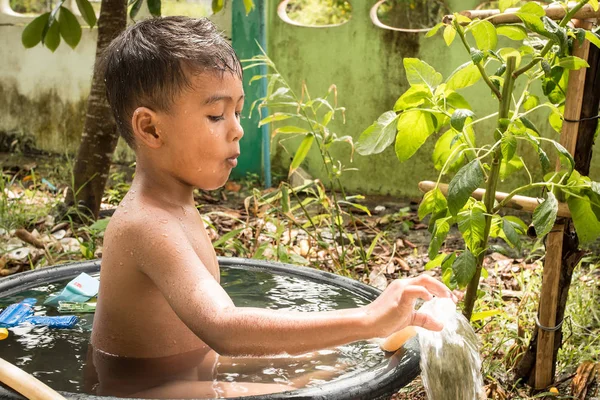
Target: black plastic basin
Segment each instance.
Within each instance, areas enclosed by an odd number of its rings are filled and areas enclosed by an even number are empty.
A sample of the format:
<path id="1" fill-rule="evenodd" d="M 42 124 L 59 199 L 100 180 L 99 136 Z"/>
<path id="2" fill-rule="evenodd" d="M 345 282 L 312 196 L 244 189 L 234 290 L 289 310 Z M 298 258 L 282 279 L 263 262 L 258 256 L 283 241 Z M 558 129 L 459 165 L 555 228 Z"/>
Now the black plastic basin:
<path id="1" fill-rule="evenodd" d="M 386 399 L 413 380 L 420 373 L 419 364 L 420 357 L 418 344 L 413 337 L 402 349 L 389 357 L 382 358 L 381 364 L 367 369 L 353 376 L 336 380 L 317 386 L 267 395 L 238 397 L 237 399 L 361 399 L 369 400 Z M 373 300 L 380 294 L 379 290 L 354 280 L 314 269 L 279 263 L 237 258 L 219 258 L 220 266 L 240 268 L 277 275 L 289 276 L 313 282 L 336 286 L 369 301 Z M 0 298 L 11 296 L 36 287 L 73 278 L 82 272 L 97 273 L 100 268 L 100 261 L 97 260 L 43 268 L 29 272 L 22 273 L 0 279 Z M 69 399 L 108 399 L 113 398 L 66 392 L 60 392 Z M 0 399 L 23 399 L 20 395 L 0 385 Z M 2 344 L 0 340 L 0 358 L 2 354 Z"/>

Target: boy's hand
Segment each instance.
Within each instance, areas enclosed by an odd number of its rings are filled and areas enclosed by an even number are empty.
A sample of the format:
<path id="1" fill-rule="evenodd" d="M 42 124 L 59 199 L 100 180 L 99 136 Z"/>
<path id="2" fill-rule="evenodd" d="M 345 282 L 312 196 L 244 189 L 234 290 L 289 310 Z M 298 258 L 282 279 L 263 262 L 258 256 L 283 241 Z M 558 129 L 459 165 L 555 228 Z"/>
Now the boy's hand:
<path id="1" fill-rule="evenodd" d="M 431 300 L 434 296 L 451 298 L 456 302 L 456 298 L 446 286 L 437 280 L 427 275 L 422 275 L 418 277 L 393 281 L 377 299 L 367 306 L 367 312 L 371 317 L 378 337 L 385 337 L 408 326 L 419 326 L 429 330 L 439 331 L 443 329 L 443 324 L 426 314 L 414 310 L 416 300 L 420 298 L 426 301 Z"/>

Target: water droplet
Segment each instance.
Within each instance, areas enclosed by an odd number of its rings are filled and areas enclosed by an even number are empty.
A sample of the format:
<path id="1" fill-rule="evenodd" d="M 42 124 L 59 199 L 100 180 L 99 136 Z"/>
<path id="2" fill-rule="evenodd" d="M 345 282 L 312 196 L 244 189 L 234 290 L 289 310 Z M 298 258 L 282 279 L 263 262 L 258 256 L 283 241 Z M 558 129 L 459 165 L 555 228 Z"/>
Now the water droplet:
<path id="1" fill-rule="evenodd" d="M 167 224 L 168 222 L 168 220 L 166 219 L 160 219 L 159 222 L 163 224 Z"/>
<path id="2" fill-rule="evenodd" d="M 161 235 L 164 237 L 168 237 L 168 234 L 164 233 Z"/>

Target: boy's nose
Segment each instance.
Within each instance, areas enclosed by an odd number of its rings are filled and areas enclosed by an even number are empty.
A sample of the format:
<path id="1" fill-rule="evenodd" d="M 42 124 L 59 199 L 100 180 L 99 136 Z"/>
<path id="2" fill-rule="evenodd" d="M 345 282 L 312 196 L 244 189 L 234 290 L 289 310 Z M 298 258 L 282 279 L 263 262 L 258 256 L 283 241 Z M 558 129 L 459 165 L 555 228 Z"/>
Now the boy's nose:
<path id="1" fill-rule="evenodd" d="M 231 133 L 232 141 L 238 141 L 243 137 L 244 133 L 244 131 L 240 121 L 236 121 L 236 122 L 232 129 Z"/>

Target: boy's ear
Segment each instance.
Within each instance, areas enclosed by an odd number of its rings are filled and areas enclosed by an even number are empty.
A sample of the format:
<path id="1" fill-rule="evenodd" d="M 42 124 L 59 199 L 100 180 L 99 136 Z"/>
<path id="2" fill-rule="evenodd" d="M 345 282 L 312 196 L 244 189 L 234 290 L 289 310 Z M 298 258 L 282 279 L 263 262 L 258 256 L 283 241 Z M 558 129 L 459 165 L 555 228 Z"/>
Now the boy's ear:
<path id="1" fill-rule="evenodd" d="M 136 142 L 140 142 L 151 148 L 158 148 L 162 146 L 163 142 L 162 133 L 157 128 L 158 116 L 154 111 L 146 107 L 138 107 L 133 113 L 131 124 L 133 132 Z"/>

